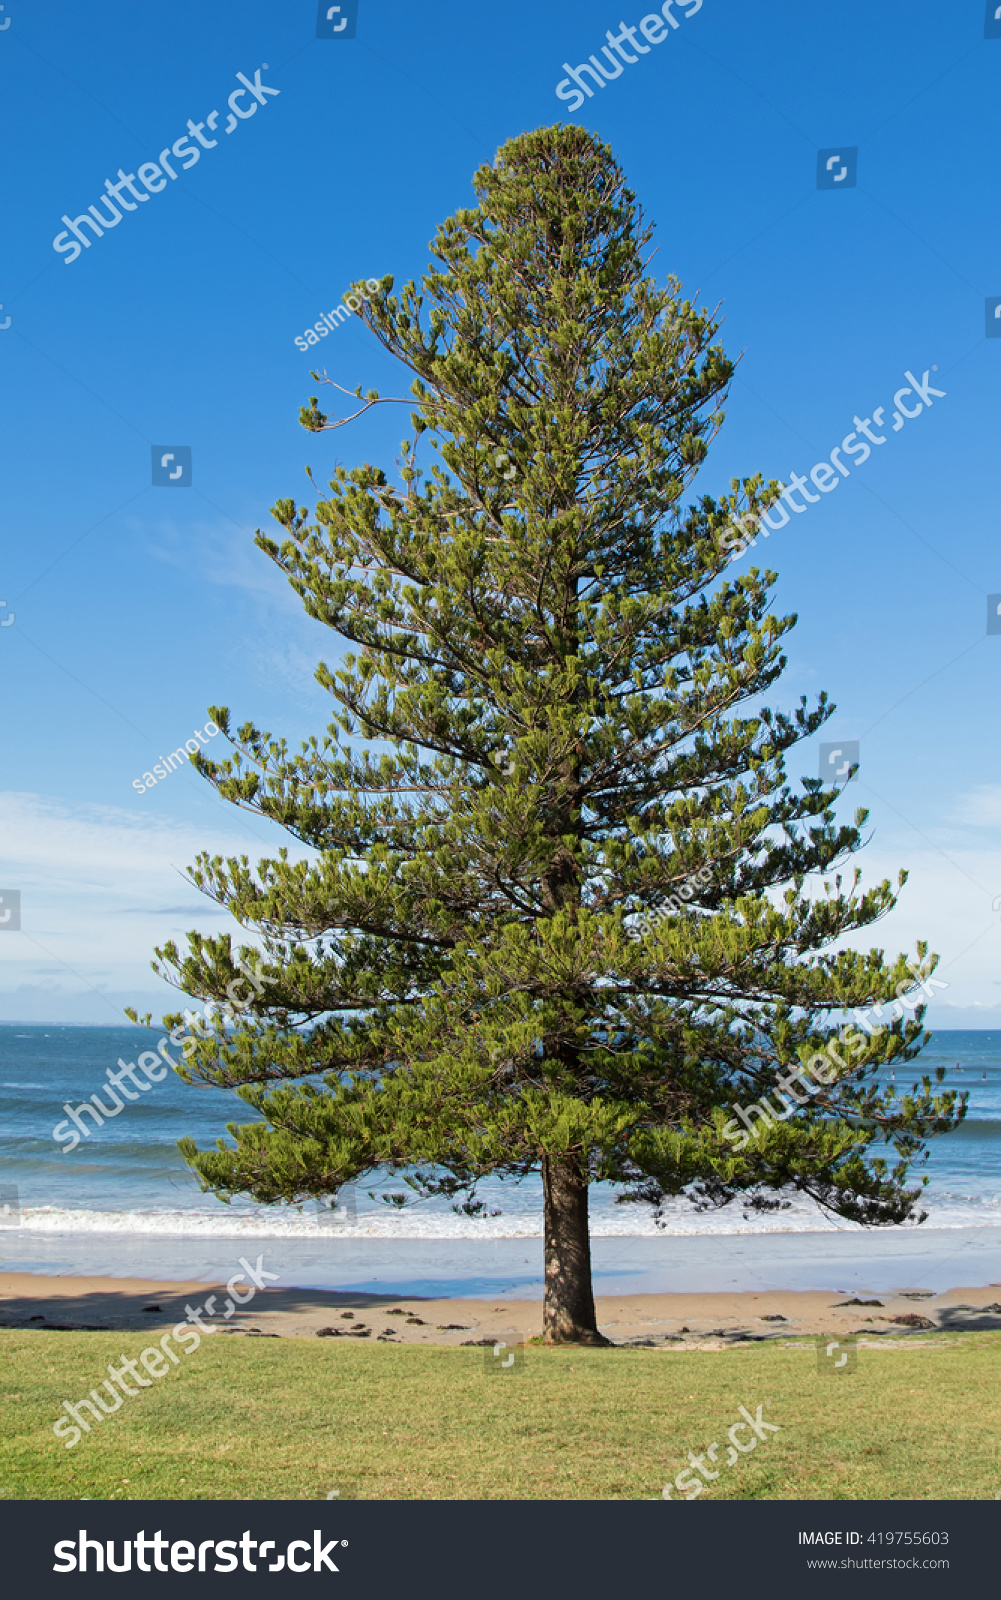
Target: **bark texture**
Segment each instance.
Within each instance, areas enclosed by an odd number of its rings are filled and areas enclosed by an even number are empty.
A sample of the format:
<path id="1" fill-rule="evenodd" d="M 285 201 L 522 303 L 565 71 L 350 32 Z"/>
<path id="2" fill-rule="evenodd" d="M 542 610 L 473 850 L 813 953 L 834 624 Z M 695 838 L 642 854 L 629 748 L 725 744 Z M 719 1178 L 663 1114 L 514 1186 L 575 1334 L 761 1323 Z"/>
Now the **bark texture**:
<path id="1" fill-rule="evenodd" d="M 588 1210 L 588 1181 L 578 1162 L 572 1157 L 556 1159 L 544 1155 L 542 1166 L 544 1197 L 544 1255 L 545 1263 L 544 1338 L 546 1343 L 575 1343 L 605 1346 L 610 1343 L 597 1329 L 592 1288 Z"/>

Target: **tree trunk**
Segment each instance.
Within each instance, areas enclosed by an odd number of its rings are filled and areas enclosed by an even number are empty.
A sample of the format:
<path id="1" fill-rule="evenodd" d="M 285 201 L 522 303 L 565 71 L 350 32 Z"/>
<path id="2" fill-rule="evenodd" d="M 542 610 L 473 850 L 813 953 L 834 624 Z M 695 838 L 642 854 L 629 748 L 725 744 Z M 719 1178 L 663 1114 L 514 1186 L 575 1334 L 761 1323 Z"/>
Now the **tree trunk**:
<path id="1" fill-rule="evenodd" d="M 597 1329 L 592 1287 L 588 1211 L 588 1184 L 578 1162 L 572 1157 L 556 1159 L 543 1155 L 545 1289 L 544 1294 L 544 1339 L 546 1343 L 578 1343 L 592 1345 L 606 1345 L 610 1343 Z"/>

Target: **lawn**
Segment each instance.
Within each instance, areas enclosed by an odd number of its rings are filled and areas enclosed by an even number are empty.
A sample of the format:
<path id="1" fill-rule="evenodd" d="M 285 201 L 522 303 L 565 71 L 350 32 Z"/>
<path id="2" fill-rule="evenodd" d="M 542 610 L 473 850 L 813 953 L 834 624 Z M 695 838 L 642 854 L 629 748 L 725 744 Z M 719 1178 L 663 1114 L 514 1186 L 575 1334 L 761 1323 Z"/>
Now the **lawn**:
<path id="1" fill-rule="evenodd" d="M 0 1330 L 0 1497 L 10 1499 L 324 1499 L 334 1489 L 342 1499 L 649 1499 L 716 1440 L 720 1467 L 727 1456 L 726 1432 L 743 1407 L 780 1426 L 707 1485 L 702 1499 L 993 1499 L 1001 1486 L 995 1422 L 1001 1333 L 933 1335 L 861 1347 L 854 1372 L 818 1372 L 814 1341 L 796 1340 L 700 1352 L 526 1348 L 523 1365 L 507 1371 L 486 1368 L 483 1350 L 362 1345 L 359 1341 L 212 1338 L 69 1449 L 51 1433 L 64 1399 L 76 1402 L 107 1375 L 107 1363 L 140 1354 L 137 1335 Z"/>

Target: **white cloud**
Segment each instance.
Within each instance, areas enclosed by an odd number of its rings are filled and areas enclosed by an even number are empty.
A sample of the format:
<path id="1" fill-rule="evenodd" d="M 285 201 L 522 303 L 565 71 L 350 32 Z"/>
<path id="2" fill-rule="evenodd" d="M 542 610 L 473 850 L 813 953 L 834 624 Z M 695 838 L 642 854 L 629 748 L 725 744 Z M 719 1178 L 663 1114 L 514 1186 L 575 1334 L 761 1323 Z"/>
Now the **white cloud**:
<path id="1" fill-rule="evenodd" d="M 186 826 L 157 813 L 96 804 L 71 805 L 40 795 L 0 792 L 0 835 L 5 849 L 0 857 L 6 871 L 15 865 L 23 882 L 50 890 L 57 873 L 60 886 L 108 897 L 127 894 L 134 904 L 137 899 L 136 885 L 148 891 L 156 886 L 156 899 L 177 902 L 179 881 L 173 863 L 183 867 L 205 848 L 225 855 L 247 850 L 246 834 Z"/>
<path id="2" fill-rule="evenodd" d="M 980 785 L 969 793 L 957 796 L 949 820 L 964 826 L 983 827 L 998 827 L 1001 823 L 1001 785 Z"/>
<path id="3" fill-rule="evenodd" d="M 225 929 L 251 943 L 228 914 L 186 882 L 182 872 L 202 850 L 225 857 L 246 854 L 253 860 L 273 853 L 267 823 L 226 831 L 199 823 L 185 824 L 153 812 L 90 804 L 72 805 L 43 796 L 0 792 L 0 886 L 21 892 L 21 929 L 0 931 L 0 1015 L 22 1018 L 39 1014 L 39 1002 L 49 993 L 61 1003 L 42 1014 L 68 1017 L 85 1002 L 81 1020 L 110 1021 L 110 1007 L 97 997 L 114 992 L 116 1010 L 136 996 L 148 1003 L 151 993 L 165 999 L 172 993 L 148 968 L 156 945 L 196 927 L 210 933 Z"/>
<path id="4" fill-rule="evenodd" d="M 253 527 L 222 515 L 217 521 L 197 519 L 181 528 L 169 516 L 153 521 L 133 516 L 126 521 L 135 539 L 145 539 L 148 552 L 153 559 L 191 575 L 193 560 L 199 581 L 260 596 L 291 614 L 302 615 L 302 603 L 273 562 L 253 542 Z M 283 531 L 269 518 L 270 527 L 262 530 L 279 534 Z"/>
<path id="5" fill-rule="evenodd" d="M 278 828 L 228 809 L 218 812 L 222 826 L 196 819 L 184 823 L 150 809 L 68 804 L 40 795 L 0 792 L 0 887 L 22 890 L 22 933 L 0 931 L 0 1016 L 110 1020 L 111 1004 L 162 1002 L 172 994 L 148 969 L 155 946 L 171 938 L 181 943 L 188 928 L 239 933 L 236 921 L 184 881 L 182 870 L 200 854 L 271 856 L 287 837 Z M 943 957 L 937 973 L 950 987 L 938 993 L 928 1013 L 928 1023 L 943 1026 L 1001 1026 L 1001 1004 L 993 992 L 1001 976 L 1001 912 L 992 910 L 994 893 L 1001 895 L 1001 847 L 974 847 L 969 832 L 954 826 L 926 838 L 908 829 L 890 841 L 886 831 L 856 857 L 868 886 L 887 876 L 893 884 L 901 865 L 911 873 L 895 911 L 850 942 L 860 948 L 912 953 L 919 938 Z M 983 789 L 958 801 L 960 813 L 986 827 L 993 804 L 1001 807 L 1001 789 Z M 806 891 L 819 892 L 816 880 Z"/>
<path id="6" fill-rule="evenodd" d="M 943 832 L 941 848 L 936 848 L 936 839 L 909 833 L 898 842 L 874 841 L 855 858 L 863 871 L 862 888 L 870 887 L 887 877 L 895 887 L 898 869 L 904 868 L 909 874 L 895 909 L 880 921 L 844 942 L 857 949 L 883 948 L 888 957 L 914 953 L 917 940 L 923 940 L 942 958 L 935 975 L 949 984 L 948 991 L 938 991 L 929 1011 L 927 1022 L 956 1027 L 975 1025 L 967 1020 L 948 1020 L 949 1012 L 987 1011 L 998 1003 L 992 989 L 1001 968 L 1001 913 L 992 910 L 993 889 L 1001 890 L 1001 848 L 971 848 L 968 835 Z M 979 1026 L 991 1026 L 993 1019 L 985 1014 Z M 841 869 L 848 882 L 853 867 Z M 816 879 L 808 887 L 817 892 Z"/>

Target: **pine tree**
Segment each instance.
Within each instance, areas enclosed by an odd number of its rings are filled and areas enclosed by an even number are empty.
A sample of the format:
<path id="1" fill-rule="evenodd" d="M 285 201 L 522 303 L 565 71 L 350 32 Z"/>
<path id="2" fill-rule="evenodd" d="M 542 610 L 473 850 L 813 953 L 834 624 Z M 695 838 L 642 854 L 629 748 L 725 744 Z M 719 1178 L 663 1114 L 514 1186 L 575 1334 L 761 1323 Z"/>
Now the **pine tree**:
<path id="1" fill-rule="evenodd" d="M 869 1037 L 857 1031 L 821 1086 L 800 1070 L 837 1038 L 840 1011 L 883 1002 L 914 987 L 907 961 L 831 948 L 892 908 L 895 890 L 828 878 L 811 899 L 807 875 L 829 873 L 861 846 L 865 811 L 840 827 L 820 779 L 786 783 L 785 753 L 819 729 L 833 709 L 825 697 L 784 714 L 759 705 L 785 664 L 780 641 L 797 620 L 767 611 L 774 572 L 728 573 L 734 522 L 766 509 L 783 487 L 753 474 L 718 498 L 687 493 L 720 426 L 733 367 L 718 341 L 719 319 L 647 275 L 650 232 L 610 150 L 579 127 L 549 127 L 512 140 L 473 177 L 478 205 L 443 222 L 422 288 L 385 281 L 358 314 L 413 377 L 412 431 L 395 484 L 376 466 L 338 467 L 314 514 L 285 498 L 272 511 L 284 535 L 256 537 L 315 618 L 357 650 L 316 673 L 337 707 L 327 733 L 291 754 L 285 741 L 212 707 L 235 752 L 229 760 L 193 759 L 222 797 L 281 824 L 315 859 L 198 858 L 191 879 L 260 938 L 265 958 L 236 1031 L 219 1018 L 186 1047 L 182 1075 L 232 1089 L 258 1115 L 209 1151 L 180 1145 L 205 1189 L 273 1204 L 326 1195 L 378 1168 L 476 1215 L 481 1178 L 542 1173 L 546 1340 L 598 1343 L 590 1269 L 588 1186 L 611 1179 L 626 1198 L 774 1208 L 795 1190 L 841 1216 L 876 1225 L 913 1219 L 922 1187 L 907 1180 L 929 1134 L 950 1130 L 965 1108 L 927 1078 L 901 1099 L 875 1082 L 879 1064 L 910 1062 L 924 1040 L 921 1008 Z M 253 950 L 192 932 L 186 955 L 164 945 L 159 969 L 188 994 L 221 1001 Z M 733 1107 L 789 1087 L 793 1114 L 743 1131 Z M 315 433 L 339 426 L 312 398 L 301 419 Z M 384 400 L 357 388 L 357 414 Z M 423 434 L 438 454 L 418 468 Z"/>

